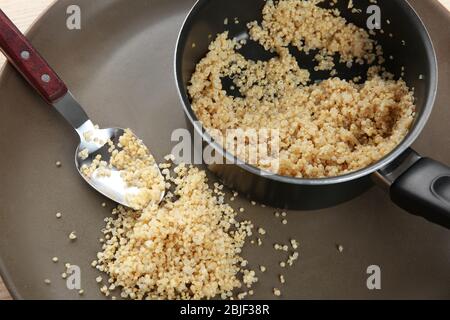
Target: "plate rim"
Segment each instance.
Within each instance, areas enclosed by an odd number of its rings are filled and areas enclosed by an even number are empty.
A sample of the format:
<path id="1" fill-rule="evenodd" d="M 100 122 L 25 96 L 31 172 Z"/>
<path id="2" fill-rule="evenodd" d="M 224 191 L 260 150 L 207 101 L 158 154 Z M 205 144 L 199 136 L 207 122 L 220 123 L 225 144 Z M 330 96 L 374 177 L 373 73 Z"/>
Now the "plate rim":
<path id="1" fill-rule="evenodd" d="M 25 300 L 11 277 L 5 265 L 4 260 L 0 254 L 0 275 L 10 296 L 15 300 Z M 43 22 L 50 12 L 54 10 L 56 6 L 63 2 L 60 0 L 53 0 L 35 19 L 24 33 L 25 36 L 30 39 Z M 6 80 L 9 75 L 9 73 L 14 71 L 8 61 L 6 61 L 0 69 L 0 84 Z"/>

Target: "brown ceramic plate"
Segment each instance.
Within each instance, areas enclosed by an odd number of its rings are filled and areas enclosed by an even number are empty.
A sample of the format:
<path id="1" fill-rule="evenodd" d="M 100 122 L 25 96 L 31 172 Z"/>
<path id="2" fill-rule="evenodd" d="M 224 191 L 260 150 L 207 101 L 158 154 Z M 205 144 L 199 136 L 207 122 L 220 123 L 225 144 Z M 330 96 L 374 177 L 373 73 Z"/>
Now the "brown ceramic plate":
<path id="1" fill-rule="evenodd" d="M 71 128 L 32 91 L 9 65 L 0 78 L 0 147 L 0 270 L 14 298 L 39 299 L 89 299 L 102 298 L 95 280 L 99 273 L 89 265 L 100 248 L 98 241 L 103 222 L 114 204 L 109 202 L 107 210 L 100 205 L 105 199 L 89 188 L 79 176 L 73 164 L 73 156 L 77 138 Z M 255 287 L 255 298 L 273 298 L 272 288 L 276 286 L 282 289 L 283 298 L 427 298 L 450 299 L 450 232 L 396 209 L 379 189 L 374 189 L 360 198 L 339 207 L 317 212 L 289 212 L 286 227 L 273 215 L 274 209 L 253 206 L 242 197 L 232 205 L 247 208 L 245 215 L 268 231 L 261 247 L 248 245 L 244 253 L 253 268 L 264 265 L 269 270 L 263 275 L 258 272 L 260 281 Z M 27 35 L 67 83 L 91 116 L 102 126 L 123 126 L 133 128 L 159 159 L 172 149 L 171 132 L 186 125 L 173 80 L 173 52 L 179 28 L 193 0 L 100 0 L 61 0 L 49 9 Z M 450 164 L 450 138 L 448 126 L 450 122 L 450 67 L 450 18 L 446 10 L 433 0 L 411 0 L 430 29 L 440 59 L 440 89 L 432 119 L 415 147 L 418 151 Z M 286 255 L 273 251 L 273 243 L 287 242 L 291 237 L 300 240 L 300 260 L 293 268 L 281 269 L 278 264 Z M 65 261 L 81 267 L 84 297 L 68 289 L 60 276 Z M 82 30 L 70 32 L 66 27 L 66 8 L 72 4 L 79 4 L 82 15 Z M 372 292 L 366 288 L 367 268 L 370 264 L 380 266 L 382 274 L 382 290 Z M 78 231 L 78 240 L 72 244 L 67 237 L 72 230 Z M 277 278 L 282 272 L 288 283 L 280 286 Z M 54 218 L 57 211 L 64 213 L 61 220 Z M 344 253 L 338 253 L 337 244 L 344 245 Z M 62 169 L 54 167 L 57 160 L 63 163 Z M 61 261 L 56 264 L 50 260 L 57 255 Z M 53 280 L 50 286 L 43 284 L 46 278 Z"/>

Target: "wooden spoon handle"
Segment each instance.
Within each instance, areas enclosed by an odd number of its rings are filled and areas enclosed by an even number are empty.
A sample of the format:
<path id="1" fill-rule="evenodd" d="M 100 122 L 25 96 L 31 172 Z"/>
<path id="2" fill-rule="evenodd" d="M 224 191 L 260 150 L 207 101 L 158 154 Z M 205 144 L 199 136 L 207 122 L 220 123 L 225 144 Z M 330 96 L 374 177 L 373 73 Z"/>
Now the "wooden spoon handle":
<path id="1" fill-rule="evenodd" d="M 22 75 L 40 94 L 48 103 L 52 104 L 65 95 L 69 91 L 63 82 L 22 33 L 18 29 L 0 8 L 0 49 L 6 56 L 8 60 Z"/>

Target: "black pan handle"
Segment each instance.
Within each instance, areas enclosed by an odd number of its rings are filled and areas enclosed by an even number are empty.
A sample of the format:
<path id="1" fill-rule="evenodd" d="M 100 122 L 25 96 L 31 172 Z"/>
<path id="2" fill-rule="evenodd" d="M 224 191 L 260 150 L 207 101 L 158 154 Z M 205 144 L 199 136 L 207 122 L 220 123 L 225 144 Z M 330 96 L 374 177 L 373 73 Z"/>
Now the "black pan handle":
<path id="1" fill-rule="evenodd" d="M 422 157 L 413 150 L 409 149 L 392 164 L 378 173 L 378 177 L 382 179 L 388 187 L 392 201 L 400 207 L 413 214 L 423 217 L 429 221 L 444 227 L 450 230 L 450 167 L 431 159 Z"/>

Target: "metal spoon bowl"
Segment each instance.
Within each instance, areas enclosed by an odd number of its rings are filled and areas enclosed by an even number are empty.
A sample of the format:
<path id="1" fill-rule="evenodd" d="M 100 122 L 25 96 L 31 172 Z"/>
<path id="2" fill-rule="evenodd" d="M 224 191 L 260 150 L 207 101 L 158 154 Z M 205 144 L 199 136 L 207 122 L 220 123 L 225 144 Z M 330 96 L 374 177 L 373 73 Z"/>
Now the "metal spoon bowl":
<path id="1" fill-rule="evenodd" d="M 125 129 L 121 128 L 114 128 L 100 129 L 94 126 L 92 122 L 88 121 L 83 127 L 77 130 L 80 137 L 80 143 L 75 154 L 75 164 L 78 171 L 88 184 L 102 194 L 118 203 L 132 208 L 136 210 L 140 209 L 132 204 L 129 199 L 139 194 L 142 190 L 133 186 L 128 186 L 121 176 L 122 172 L 114 167 L 109 168 L 110 175 L 106 176 L 99 174 L 98 169 L 89 177 L 82 173 L 82 168 L 85 166 L 89 167 L 97 156 L 100 155 L 102 160 L 108 163 L 110 162 L 111 153 L 109 151 L 110 146 L 106 141 L 111 141 L 117 145 L 121 136 L 125 134 Z M 83 150 L 88 150 L 89 154 L 87 158 L 79 156 Z M 92 139 L 86 142 L 85 134 L 87 132 L 92 135 Z M 155 167 L 158 171 L 162 179 L 162 176 L 159 167 L 155 164 Z M 162 192 L 159 202 L 164 198 L 164 192 Z"/>

